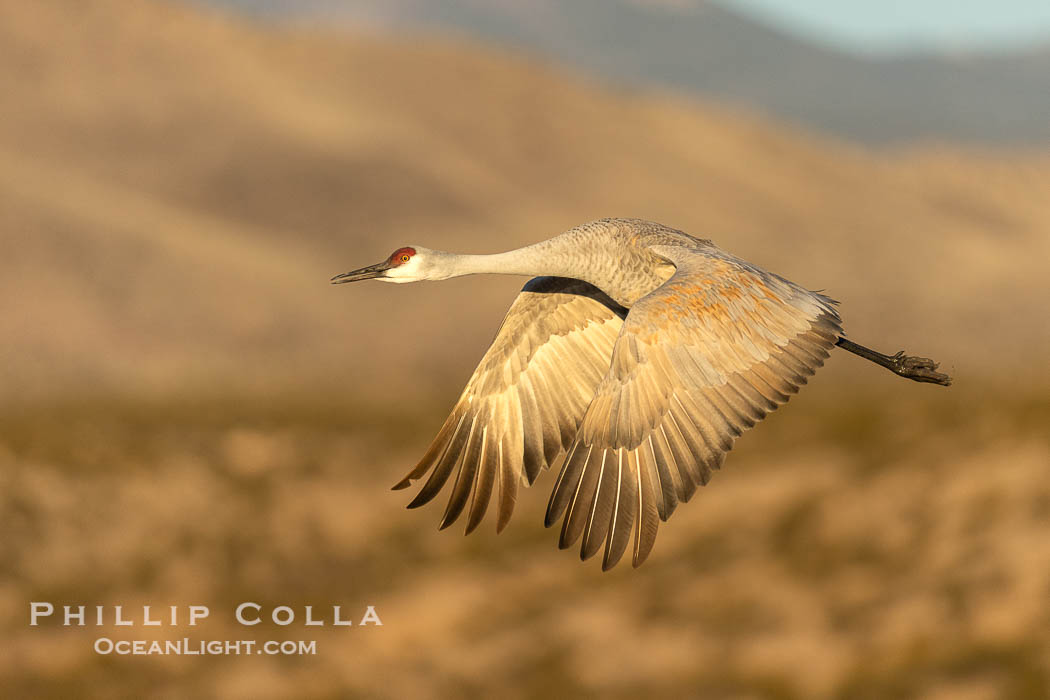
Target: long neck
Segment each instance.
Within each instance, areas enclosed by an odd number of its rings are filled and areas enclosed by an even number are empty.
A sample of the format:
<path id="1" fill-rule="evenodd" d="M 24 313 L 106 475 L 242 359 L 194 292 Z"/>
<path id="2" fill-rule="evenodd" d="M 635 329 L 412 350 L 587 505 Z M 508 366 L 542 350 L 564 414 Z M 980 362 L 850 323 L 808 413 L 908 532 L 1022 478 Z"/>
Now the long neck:
<path id="1" fill-rule="evenodd" d="M 515 275 L 577 277 L 582 279 L 587 269 L 583 261 L 570 250 L 563 250 L 564 246 L 552 245 L 555 241 L 544 241 L 539 243 L 503 253 L 486 255 L 458 254 L 450 254 L 449 265 L 452 276 L 487 273 Z"/>
<path id="2" fill-rule="evenodd" d="M 661 265 L 656 257 L 640 249 L 626 236 L 616 236 L 616 231 L 609 231 L 606 222 L 596 222 L 584 227 L 578 227 L 553 238 L 512 251 L 491 255 L 467 255 L 447 254 L 442 271 L 450 277 L 464 275 L 488 273 L 515 275 L 565 277 L 579 279 L 592 284 L 620 304 L 627 307 L 666 281 L 672 275 L 673 265 Z"/>

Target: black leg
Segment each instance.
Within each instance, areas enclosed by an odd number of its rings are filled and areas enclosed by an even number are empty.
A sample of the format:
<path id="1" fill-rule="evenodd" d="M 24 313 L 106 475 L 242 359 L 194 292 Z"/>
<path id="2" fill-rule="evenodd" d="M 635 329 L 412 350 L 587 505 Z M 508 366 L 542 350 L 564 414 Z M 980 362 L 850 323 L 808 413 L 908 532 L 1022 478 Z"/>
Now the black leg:
<path id="1" fill-rule="evenodd" d="M 932 383 L 947 386 L 952 383 L 951 377 L 945 374 L 937 372 L 938 363 L 926 358 L 905 355 L 902 350 L 891 356 L 885 355 L 840 337 L 835 344 L 850 352 L 882 366 L 901 376 L 915 381 Z"/>

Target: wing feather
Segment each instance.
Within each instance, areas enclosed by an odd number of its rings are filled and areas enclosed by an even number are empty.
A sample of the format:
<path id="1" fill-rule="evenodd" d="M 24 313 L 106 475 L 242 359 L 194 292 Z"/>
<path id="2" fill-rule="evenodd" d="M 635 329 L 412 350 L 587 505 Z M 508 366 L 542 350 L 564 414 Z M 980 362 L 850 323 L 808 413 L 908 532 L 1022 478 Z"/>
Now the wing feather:
<path id="1" fill-rule="evenodd" d="M 408 507 L 418 507 L 432 500 L 456 473 L 440 527 L 448 527 L 466 511 L 468 534 L 480 524 L 494 495 L 497 500 L 497 530 L 502 530 L 511 519 L 520 480 L 531 484 L 542 469 L 549 466 L 574 443 L 577 429 L 597 386 L 605 375 L 626 311 L 590 284 L 572 279 L 546 277 L 530 280 L 512 305 L 500 329 L 443 426 L 422 459 L 395 488 L 405 488 L 418 479 L 428 478 Z"/>
<path id="2" fill-rule="evenodd" d="M 581 451 L 577 453 L 576 458 L 580 471 L 580 477 L 575 486 L 568 508 L 558 546 L 564 549 L 576 542 L 584 531 L 594 505 L 604 472 L 607 450 L 598 448 L 596 455 L 594 449 L 589 447 L 586 452 Z M 596 461 L 591 462 L 592 456 Z"/>
<path id="3" fill-rule="evenodd" d="M 666 520 L 675 509 L 679 499 L 678 495 L 682 490 L 680 481 L 677 477 L 677 467 L 672 464 L 666 453 L 660 428 L 650 433 L 647 439 L 648 451 L 655 469 L 653 484 L 659 484 L 661 499 L 658 505 L 658 513 L 661 520 Z"/>
<path id="4" fill-rule="evenodd" d="M 469 434 L 464 451 L 458 456 L 457 465 L 457 474 L 450 497 L 449 501 L 440 525 L 441 530 L 448 527 L 457 519 L 465 507 L 474 485 L 474 477 L 477 470 L 480 457 L 483 429 L 479 424 L 478 417 L 474 416 L 471 422 Z"/>
<path id="5" fill-rule="evenodd" d="M 617 564 L 634 534 L 633 565 L 640 565 L 652 549 L 659 520 L 667 520 L 679 502 L 688 501 L 722 464 L 735 439 L 789 399 L 823 363 L 842 330 L 833 301 L 733 257 L 712 246 L 653 245 L 651 250 L 676 264 L 675 274 L 660 287 L 634 304 L 622 326 L 607 370 L 582 420 L 548 507 L 547 524 L 564 518 L 559 546 L 569 547 L 582 537 L 581 558 L 593 556 L 604 542 L 603 570 Z"/>
<path id="6" fill-rule="evenodd" d="M 640 509 L 637 501 L 640 471 L 636 458 L 637 451 L 618 450 L 618 458 L 616 498 L 607 533 L 605 552 L 603 558 L 603 570 L 609 570 L 621 559 L 631 539 L 633 525 Z"/>
<path id="7" fill-rule="evenodd" d="M 486 511 L 493 492 L 495 480 L 500 468 L 498 460 L 498 449 L 488 438 L 489 427 L 487 425 L 483 430 L 481 453 L 474 479 L 474 485 L 466 530 L 467 534 L 473 531 L 480 523 Z"/>
<path id="8" fill-rule="evenodd" d="M 653 463 L 647 459 L 645 451 L 637 453 L 639 460 L 637 472 L 638 482 L 638 489 L 636 494 L 638 518 L 638 525 L 635 529 L 635 539 L 632 560 L 635 566 L 640 565 L 647 557 L 655 542 L 659 521 L 663 518 L 659 506 L 663 500 L 659 496 L 655 485 L 658 481 L 659 477 L 655 470 Z M 617 561 L 612 561 L 606 569 L 614 565 Z"/>

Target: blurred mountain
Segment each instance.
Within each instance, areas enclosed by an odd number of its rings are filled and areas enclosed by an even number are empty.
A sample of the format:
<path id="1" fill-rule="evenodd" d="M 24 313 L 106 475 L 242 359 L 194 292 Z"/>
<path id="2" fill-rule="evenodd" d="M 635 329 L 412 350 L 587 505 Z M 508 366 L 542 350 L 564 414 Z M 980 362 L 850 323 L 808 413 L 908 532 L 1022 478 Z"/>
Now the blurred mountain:
<path id="1" fill-rule="evenodd" d="M 746 114 L 675 98 L 626 94 L 588 84 L 516 55 L 462 43 L 265 26 L 180 3 L 54 0 L 27 3 L 0 2 L 0 334 L 1 400 L 87 392 L 306 391 L 443 400 L 469 373 L 523 279 L 465 278 L 431 286 L 366 284 L 334 288 L 326 281 L 335 273 L 377 261 L 402 243 L 489 253 L 541 239 L 603 215 L 648 217 L 710 238 L 735 253 L 839 299 L 853 338 L 892 352 L 900 347 L 941 359 L 953 374 L 1020 377 L 1042 369 L 1049 340 L 1044 262 L 1050 255 L 1050 162 L 1044 157 L 940 150 L 879 156 L 791 131 Z M 835 356 L 858 377 L 882 377 L 879 370 Z"/>
<path id="2" fill-rule="evenodd" d="M 537 2 L 462 0 L 308 0 L 292 3 L 269 0 L 208 0 L 208 2 L 271 17 L 359 23 L 396 30 L 435 30 L 458 33 L 531 51 L 616 84 L 659 85 L 747 106 L 806 127 L 864 143 L 881 144 L 930 140 L 1004 144 L 1050 144 L 1050 46 L 1000 53 L 919 54 L 888 56 L 853 54 L 814 44 L 711 2 L 657 2 L 638 0 L 541 0 Z"/>

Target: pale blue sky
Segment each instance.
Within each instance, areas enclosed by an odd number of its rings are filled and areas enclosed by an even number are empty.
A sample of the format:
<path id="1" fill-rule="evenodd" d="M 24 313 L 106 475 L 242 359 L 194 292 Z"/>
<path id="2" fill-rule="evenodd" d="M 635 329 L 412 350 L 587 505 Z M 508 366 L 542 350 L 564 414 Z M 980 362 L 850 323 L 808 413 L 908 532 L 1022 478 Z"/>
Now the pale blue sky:
<path id="1" fill-rule="evenodd" d="M 749 10 L 809 36 L 856 49 L 879 51 L 903 48 L 983 48 L 1010 47 L 1033 42 L 1050 42 L 1050 0 L 718 0 L 725 5 Z"/>

